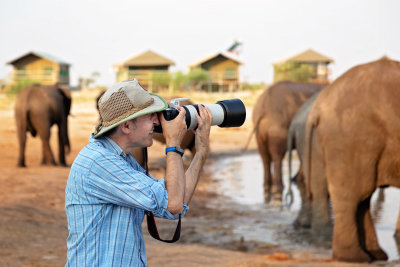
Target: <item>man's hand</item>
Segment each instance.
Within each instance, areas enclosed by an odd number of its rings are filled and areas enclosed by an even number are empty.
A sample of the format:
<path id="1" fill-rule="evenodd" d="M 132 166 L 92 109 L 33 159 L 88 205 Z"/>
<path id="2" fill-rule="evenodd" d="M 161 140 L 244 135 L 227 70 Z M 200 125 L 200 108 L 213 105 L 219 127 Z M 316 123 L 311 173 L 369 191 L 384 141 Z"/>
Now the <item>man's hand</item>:
<path id="1" fill-rule="evenodd" d="M 195 139 L 196 153 L 201 153 L 204 157 L 208 153 L 209 145 L 209 139 L 212 120 L 212 115 L 210 111 L 207 107 L 205 107 L 202 105 L 198 105 L 199 109 L 199 116 L 197 113 L 196 116 L 198 123 L 198 127 L 195 131 Z"/>
<path id="2" fill-rule="evenodd" d="M 164 116 L 160 113 L 158 114 L 161 125 L 163 130 L 163 134 L 166 141 L 166 145 L 167 147 L 176 146 L 180 146 L 181 143 L 186 132 L 187 132 L 187 128 L 185 120 L 185 116 L 186 112 L 184 108 L 180 107 L 178 107 L 179 113 L 177 117 L 170 121 L 165 120 Z"/>

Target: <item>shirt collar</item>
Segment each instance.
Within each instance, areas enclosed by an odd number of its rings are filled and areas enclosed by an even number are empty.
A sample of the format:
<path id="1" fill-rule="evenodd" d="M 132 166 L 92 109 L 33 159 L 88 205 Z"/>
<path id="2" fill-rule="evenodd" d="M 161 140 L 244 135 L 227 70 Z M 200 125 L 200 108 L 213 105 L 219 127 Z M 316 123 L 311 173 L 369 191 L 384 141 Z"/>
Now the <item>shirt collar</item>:
<path id="1" fill-rule="evenodd" d="M 90 143 L 95 142 L 100 142 L 103 146 L 109 150 L 110 150 L 121 156 L 125 159 L 127 158 L 127 156 L 125 152 L 121 149 L 117 143 L 110 138 L 105 136 L 100 136 L 96 138 L 94 138 L 94 134 L 92 134 L 89 139 L 89 141 Z"/>

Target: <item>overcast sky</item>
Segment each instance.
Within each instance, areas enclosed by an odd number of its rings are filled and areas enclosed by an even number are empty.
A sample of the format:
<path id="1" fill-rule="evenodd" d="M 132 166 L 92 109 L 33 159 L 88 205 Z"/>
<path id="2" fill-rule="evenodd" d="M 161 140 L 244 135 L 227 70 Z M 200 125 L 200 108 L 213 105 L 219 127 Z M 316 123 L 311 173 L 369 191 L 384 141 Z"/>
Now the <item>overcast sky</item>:
<path id="1" fill-rule="evenodd" d="M 242 80 L 255 83 L 262 82 L 271 83 L 273 78 L 272 63 L 282 60 L 311 48 L 335 61 L 331 66 L 333 80 L 353 66 L 375 60 L 385 55 L 400 61 L 400 1 L 370 0 L 337 0 L 333 1 L 311 0 L 196 0 L 115 0 L 111 1 L 99 0 L 0 0 L 0 37 L 0 79 L 5 78 L 11 71 L 11 67 L 5 63 L 31 51 L 43 51 L 71 63 L 71 84 L 76 85 L 79 76 L 87 77 L 97 70 L 101 75 L 97 84 L 110 85 L 115 82 L 114 64 L 150 49 L 174 61 L 176 65 L 171 69 L 187 72 L 187 66 L 211 54 L 228 49 L 235 39 L 243 43 L 240 52 L 239 58 L 244 64 L 241 68 Z"/>

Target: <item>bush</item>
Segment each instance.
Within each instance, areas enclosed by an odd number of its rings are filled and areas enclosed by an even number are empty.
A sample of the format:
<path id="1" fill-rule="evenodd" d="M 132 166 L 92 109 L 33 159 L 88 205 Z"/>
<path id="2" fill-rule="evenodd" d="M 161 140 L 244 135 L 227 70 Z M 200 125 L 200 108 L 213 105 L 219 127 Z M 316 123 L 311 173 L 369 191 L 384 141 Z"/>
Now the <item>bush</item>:
<path id="1" fill-rule="evenodd" d="M 241 89 L 246 91 L 249 90 L 254 91 L 266 88 L 267 87 L 265 83 L 261 82 L 262 83 L 253 83 L 255 84 L 251 83 L 243 82 L 241 85 Z"/>
<path id="2" fill-rule="evenodd" d="M 278 65 L 276 65 L 274 70 L 275 72 L 275 78 L 276 83 L 278 81 L 287 80 L 295 82 L 311 82 L 314 77 L 314 71 L 312 66 L 305 64 L 298 63 L 292 62 L 287 62 L 289 63 L 285 63 Z"/>
<path id="3" fill-rule="evenodd" d="M 151 77 L 152 85 L 155 88 L 163 88 L 168 87 L 171 80 L 171 76 L 169 73 L 165 72 L 166 73 L 152 73 Z"/>
<path id="4" fill-rule="evenodd" d="M 201 84 L 202 83 L 208 80 L 209 80 L 209 72 L 203 69 L 193 69 L 195 70 L 191 70 L 188 74 L 188 82 L 189 82 L 191 87 L 197 89 Z"/>
<path id="5" fill-rule="evenodd" d="M 32 80 L 26 79 L 28 80 L 22 80 L 15 82 L 12 83 L 7 86 L 5 90 L 7 95 L 15 95 L 27 87 L 32 85 L 35 84 L 39 84 L 39 82 Z"/>
<path id="6" fill-rule="evenodd" d="M 183 91 L 185 88 L 186 84 L 188 80 L 188 77 L 183 72 L 179 71 L 175 73 L 174 72 L 172 80 L 173 82 L 173 92 L 179 91 Z"/>

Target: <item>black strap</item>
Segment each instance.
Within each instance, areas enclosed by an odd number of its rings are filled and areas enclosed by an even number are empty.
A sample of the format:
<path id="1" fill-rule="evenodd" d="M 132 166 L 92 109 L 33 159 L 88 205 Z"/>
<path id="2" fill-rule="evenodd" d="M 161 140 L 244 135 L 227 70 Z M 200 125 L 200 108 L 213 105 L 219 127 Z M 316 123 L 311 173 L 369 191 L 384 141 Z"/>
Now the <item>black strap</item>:
<path id="1" fill-rule="evenodd" d="M 148 231 L 149 233 L 153 238 L 166 243 L 173 243 L 179 240 L 180 236 L 181 228 L 181 214 L 179 214 L 179 220 L 173 237 L 171 240 L 167 240 L 161 239 L 159 234 L 157 228 L 155 220 L 154 215 L 152 212 L 148 211 L 146 211 L 147 221 Z"/>
<path id="2" fill-rule="evenodd" d="M 180 236 L 181 228 L 181 214 L 179 214 L 179 220 L 173 237 L 171 240 L 167 240 L 161 239 L 159 234 L 157 228 L 154 215 L 152 212 L 148 211 L 145 212 L 147 219 L 147 226 L 149 234 L 153 237 L 153 238 L 166 243 L 173 243 L 179 240 Z M 147 148 L 144 148 L 143 153 L 144 163 L 145 165 L 146 175 L 148 175 L 148 159 Z"/>

